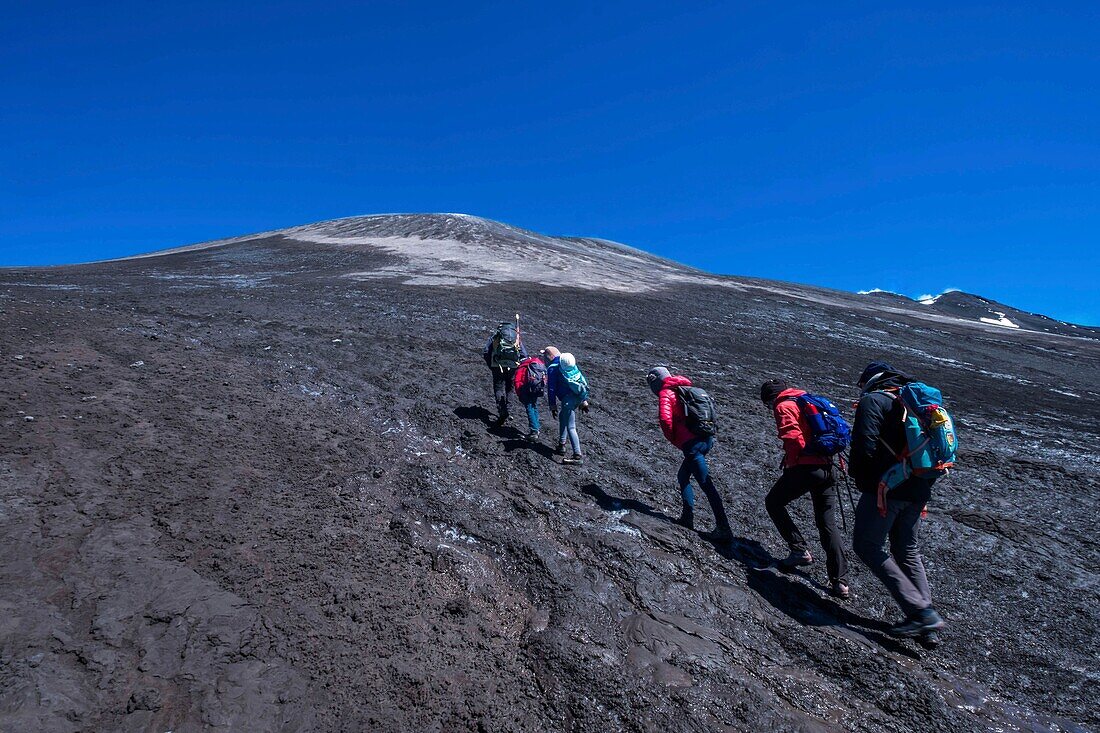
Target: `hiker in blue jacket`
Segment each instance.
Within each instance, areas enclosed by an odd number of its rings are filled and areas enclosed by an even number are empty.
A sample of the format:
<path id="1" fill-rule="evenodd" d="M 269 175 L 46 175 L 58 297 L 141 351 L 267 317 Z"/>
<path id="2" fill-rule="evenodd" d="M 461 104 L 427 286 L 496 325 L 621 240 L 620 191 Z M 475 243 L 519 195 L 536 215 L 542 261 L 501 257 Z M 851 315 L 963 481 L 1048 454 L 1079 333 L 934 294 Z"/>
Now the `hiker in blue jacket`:
<path id="1" fill-rule="evenodd" d="M 575 358 L 572 353 L 561 353 L 554 347 L 547 347 L 544 352 L 548 360 L 547 373 L 547 395 L 551 413 L 559 422 L 559 441 L 557 451 L 558 455 L 564 455 L 567 439 L 572 449 L 572 455 L 564 458 L 562 462 L 568 465 L 578 465 L 583 463 L 583 456 L 576 426 L 576 409 L 586 412 L 589 410 L 587 381 L 577 366 Z"/>

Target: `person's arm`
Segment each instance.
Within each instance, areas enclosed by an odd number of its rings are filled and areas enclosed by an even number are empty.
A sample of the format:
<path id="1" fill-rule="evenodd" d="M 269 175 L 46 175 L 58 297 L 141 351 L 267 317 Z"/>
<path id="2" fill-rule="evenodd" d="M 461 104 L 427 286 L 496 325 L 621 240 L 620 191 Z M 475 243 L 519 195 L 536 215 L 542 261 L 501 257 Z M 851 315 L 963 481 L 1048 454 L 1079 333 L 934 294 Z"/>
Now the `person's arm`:
<path id="1" fill-rule="evenodd" d="M 800 419 L 800 408 L 794 399 L 786 399 L 781 401 L 775 406 L 774 413 L 778 434 L 784 448 L 784 456 L 783 467 L 789 467 L 795 465 L 805 446 L 805 437 L 801 428 Z"/>
<path id="2" fill-rule="evenodd" d="M 485 347 L 483 351 L 483 357 L 487 365 L 488 366 L 492 367 L 492 357 L 493 345 L 494 337 L 491 336 L 487 342 Z"/>
<path id="3" fill-rule="evenodd" d="M 883 402 L 872 393 L 862 397 L 858 405 L 855 417 L 850 453 L 849 468 L 850 474 L 857 480 L 875 478 L 866 475 L 872 468 L 873 458 L 877 449 L 885 412 Z"/>
<path id="4" fill-rule="evenodd" d="M 547 369 L 547 400 L 552 413 L 556 416 L 557 408 L 556 388 L 557 378 L 557 369 L 552 366 Z"/>
<path id="5" fill-rule="evenodd" d="M 672 442 L 674 433 L 674 417 L 677 404 L 677 398 L 673 389 L 662 389 L 659 394 L 659 409 L 658 413 L 660 426 L 666 439 Z"/>

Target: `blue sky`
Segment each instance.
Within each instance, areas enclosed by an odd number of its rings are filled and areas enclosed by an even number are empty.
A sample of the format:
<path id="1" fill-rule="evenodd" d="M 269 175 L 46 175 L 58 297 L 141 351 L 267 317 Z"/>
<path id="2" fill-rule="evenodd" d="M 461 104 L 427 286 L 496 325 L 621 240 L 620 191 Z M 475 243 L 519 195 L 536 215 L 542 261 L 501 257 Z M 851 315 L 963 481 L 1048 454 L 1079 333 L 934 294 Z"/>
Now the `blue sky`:
<path id="1" fill-rule="evenodd" d="M 1100 4 L 955 3 L 907 8 L 880 3 L 756 3 L 212 3 L 3 3 L 0 44 L 0 265 L 86 261 L 341 216 L 378 212 L 455 211 L 482 215 L 544 232 L 612 238 L 710 270 L 804 282 L 852 290 L 880 287 L 913 295 L 954 287 L 1076 322 L 1100 324 L 1100 256 Z"/>

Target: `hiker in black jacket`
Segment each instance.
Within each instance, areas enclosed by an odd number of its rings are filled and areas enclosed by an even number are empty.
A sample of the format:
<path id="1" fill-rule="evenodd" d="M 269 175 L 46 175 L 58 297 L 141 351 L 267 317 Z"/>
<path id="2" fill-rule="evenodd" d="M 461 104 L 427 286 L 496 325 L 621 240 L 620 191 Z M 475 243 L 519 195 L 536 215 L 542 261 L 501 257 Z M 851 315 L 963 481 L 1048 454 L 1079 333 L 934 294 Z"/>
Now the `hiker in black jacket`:
<path id="1" fill-rule="evenodd" d="M 862 393 L 856 412 L 848 470 L 861 494 L 855 513 L 853 549 L 885 586 L 905 614 L 905 620 L 889 628 L 892 635 L 903 637 L 926 636 L 944 625 L 944 621 L 932 606 L 930 590 L 918 545 L 921 517 L 931 492 L 932 479 L 913 476 L 890 491 L 884 517 L 878 506 L 878 485 L 885 472 L 897 463 L 906 445 L 903 421 L 904 409 L 897 397 L 897 389 L 914 380 L 882 362 L 873 362 L 865 368 L 858 381 Z"/>
<path id="2" fill-rule="evenodd" d="M 522 342 L 517 325 L 506 321 L 499 325 L 487 342 L 483 350 L 483 357 L 492 374 L 493 390 L 498 412 L 497 426 L 503 425 L 509 418 L 509 395 L 514 392 L 514 377 L 520 362 L 529 356 Z"/>

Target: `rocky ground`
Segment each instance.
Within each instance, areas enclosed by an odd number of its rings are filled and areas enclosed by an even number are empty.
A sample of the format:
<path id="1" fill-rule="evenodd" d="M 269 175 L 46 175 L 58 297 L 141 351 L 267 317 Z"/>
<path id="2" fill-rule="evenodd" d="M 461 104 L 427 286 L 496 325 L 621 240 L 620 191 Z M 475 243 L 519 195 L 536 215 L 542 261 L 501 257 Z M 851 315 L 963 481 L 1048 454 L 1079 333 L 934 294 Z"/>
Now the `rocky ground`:
<path id="1" fill-rule="evenodd" d="M 858 731 L 1099 730 L 1100 541 L 1095 525 L 1100 494 L 1099 342 L 911 317 L 858 297 L 747 280 L 672 283 L 643 294 L 515 282 L 466 287 L 402 283 L 396 250 L 296 242 L 278 235 L 154 258 L 80 267 L 0 271 L 0 728 L 6 731 L 378 730 L 383 731 Z M 856 560 L 850 603 L 827 597 L 823 566 L 784 576 L 770 565 L 784 549 L 762 506 L 780 455 L 773 424 L 756 397 L 759 382 L 778 375 L 849 404 L 859 369 L 881 357 L 943 388 L 961 428 L 961 466 L 937 487 L 923 537 L 936 603 L 950 621 L 941 648 L 931 652 L 883 634 L 898 611 Z M 590 460 L 578 469 L 558 464 L 549 447 L 520 441 L 521 420 L 494 430 L 489 378 L 479 352 L 494 323 L 520 311 L 528 344 L 574 350 L 593 387 L 596 405 L 579 427 Z M 722 438 L 711 462 L 738 540 L 720 549 L 675 524 L 677 453 L 661 437 L 644 374 L 655 363 L 669 363 L 712 392 L 722 406 Z M 806 499 L 797 517 L 813 537 Z"/>

